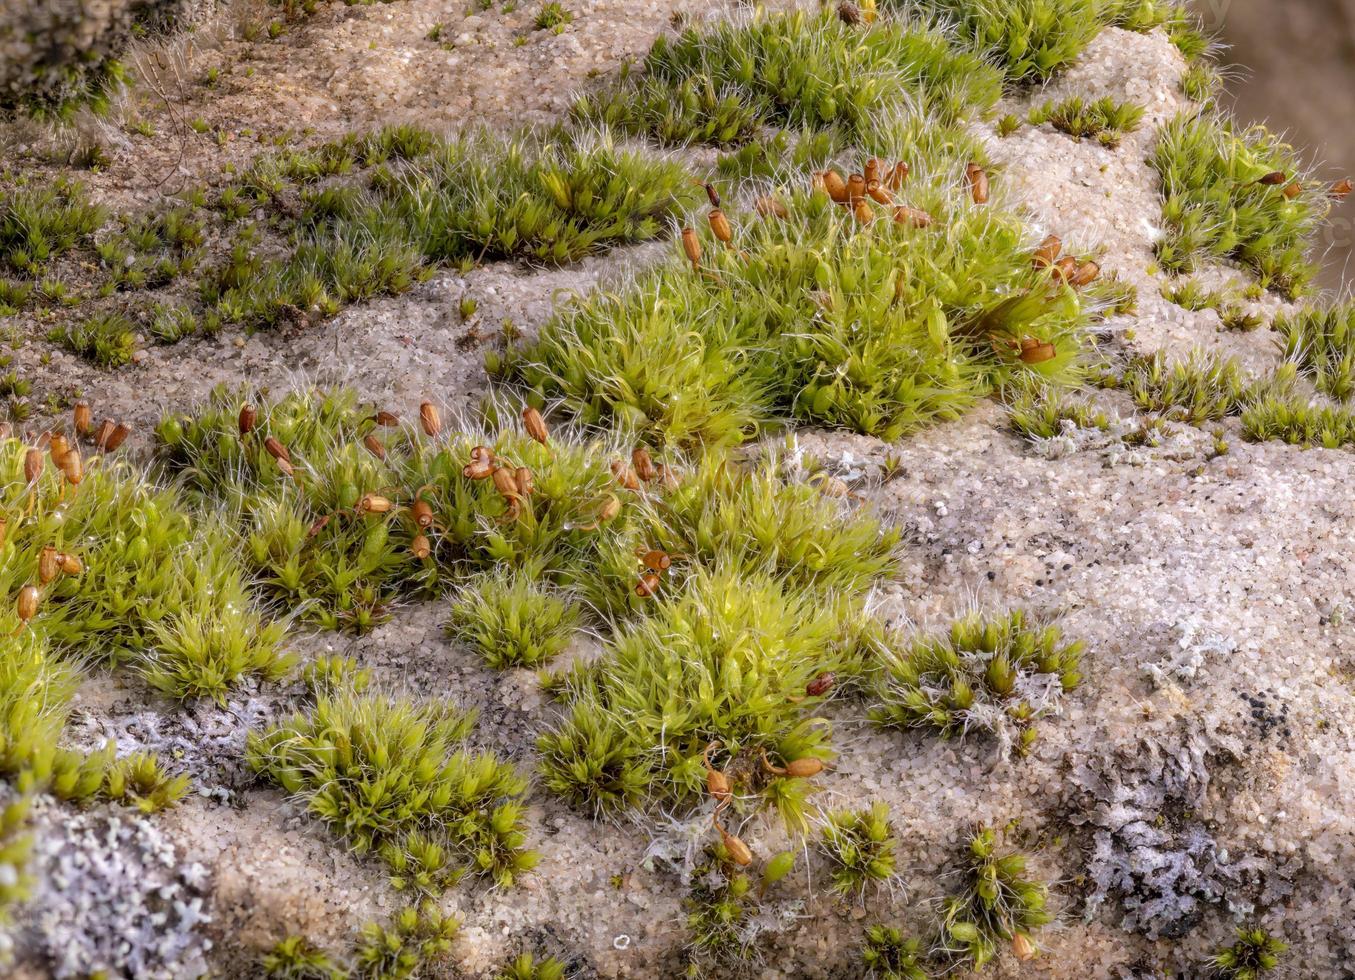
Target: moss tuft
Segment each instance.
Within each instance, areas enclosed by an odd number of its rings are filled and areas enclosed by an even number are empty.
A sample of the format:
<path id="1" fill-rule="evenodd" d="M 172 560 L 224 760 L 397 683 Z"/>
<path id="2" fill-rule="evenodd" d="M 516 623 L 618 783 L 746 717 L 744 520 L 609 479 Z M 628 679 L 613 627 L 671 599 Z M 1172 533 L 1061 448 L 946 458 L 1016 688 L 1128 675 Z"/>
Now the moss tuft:
<path id="1" fill-rule="evenodd" d="M 562 652 L 569 642 L 578 620 L 578 609 L 566 599 L 544 588 L 525 574 L 497 572 L 474 579 L 463 586 L 453 604 L 448 630 L 451 635 L 476 648 L 483 656 L 488 666 L 497 669 L 540 666 Z"/>
<path id="2" fill-rule="evenodd" d="M 894 833 L 889 818 L 889 807 L 881 802 L 868 809 L 835 812 L 828 815 L 822 830 L 820 847 L 830 860 L 833 891 L 844 897 L 854 896 L 863 900 L 868 887 L 888 884 L 895 875 Z"/>
<path id="3" fill-rule="evenodd" d="M 943 931 L 937 947 L 943 955 L 968 960 L 974 969 L 980 968 L 996 956 L 999 943 L 1008 942 L 1019 948 L 1018 957 L 1025 959 L 1035 954 L 1029 935 L 1054 919 L 1047 909 L 1048 885 L 1027 877 L 1027 857 L 1019 852 L 998 855 L 996 834 L 990 829 L 980 828 L 970 837 L 957 869 L 960 879 L 958 891 L 947 898 L 943 905 Z"/>
<path id="4" fill-rule="evenodd" d="M 1280 313 L 1273 324 L 1282 337 L 1284 356 L 1311 378 L 1319 391 L 1342 401 L 1348 401 L 1355 393 L 1355 302 L 1347 302 L 1323 308 L 1309 307 L 1290 313 Z"/>

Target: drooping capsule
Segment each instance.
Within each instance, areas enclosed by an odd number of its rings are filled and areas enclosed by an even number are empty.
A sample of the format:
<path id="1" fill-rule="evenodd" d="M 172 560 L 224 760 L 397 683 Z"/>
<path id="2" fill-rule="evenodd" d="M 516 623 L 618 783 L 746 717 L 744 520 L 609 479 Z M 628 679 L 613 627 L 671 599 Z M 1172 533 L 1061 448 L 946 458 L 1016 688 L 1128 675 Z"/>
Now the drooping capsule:
<path id="1" fill-rule="evenodd" d="M 431 505 L 421 498 L 414 501 L 409 507 L 410 517 L 418 528 L 425 529 L 431 526 L 434 521 L 434 514 Z"/>
<path id="2" fill-rule="evenodd" d="M 77 556 L 68 552 L 59 555 L 60 566 L 63 573 L 69 575 L 78 575 L 82 573 L 84 569 L 83 563 Z"/>
<path id="3" fill-rule="evenodd" d="M 694 270 L 699 270 L 702 250 L 699 238 L 695 230 L 689 227 L 683 227 L 681 237 L 684 252 L 688 260 L 692 265 Z"/>
<path id="4" fill-rule="evenodd" d="M 1031 365 L 1041 363 L 1053 359 L 1056 355 L 1056 348 L 1051 342 L 1038 340 L 1034 338 L 1027 337 L 1021 341 L 1019 357 L 1022 362 Z"/>
<path id="5" fill-rule="evenodd" d="M 1353 188 L 1351 179 L 1344 178 L 1333 183 L 1329 189 L 1328 193 L 1331 198 L 1338 201 L 1342 201 L 1349 196 Z"/>
<path id="6" fill-rule="evenodd" d="M 864 197 L 856 200 L 853 206 L 853 215 L 856 221 L 861 224 L 869 224 L 874 218 L 874 212 L 867 200 Z"/>
<path id="7" fill-rule="evenodd" d="M 898 191 L 906 181 L 910 171 L 908 166 L 904 161 L 899 161 L 889 172 L 884 181 L 886 188 L 891 191 Z"/>
<path id="8" fill-rule="evenodd" d="M 647 449 L 643 446 L 637 446 L 632 452 L 631 457 L 632 465 L 639 478 L 645 482 L 650 482 L 658 476 L 658 471 Z"/>
<path id="9" fill-rule="evenodd" d="M 266 450 L 275 460 L 291 462 L 290 454 L 286 447 L 275 437 L 271 435 L 265 438 L 264 445 Z"/>
<path id="10" fill-rule="evenodd" d="M 1056 235 L 1050 234 L 1042 241 L 1033 254 L 1033 264 L 1035 268 L 1046 268 L 1052 265 L 1058 257 L 1062 249 L 1061 239 Z"/>
<path id="11" fill-rule="evenodd" d="M 387 452 L 385 447 L 375 435 L 369 433 L 363 440 L 364 445 L 378 460 L 385 460 L 387 456 Z"/>
<path id="12" fill-rule="evenodd" d="M 43 452 L 37 448 L 30 448 L 25 452 L 24 467 L 24 474 L 25 482 L 30 486 L 36 484 L 41 477 L 45 468 L 45 458 Z"/>
<path id="13" fill-rule="evenodd" d="M 257 420 L 257 411 L 251 404 L 245 403 L 240 409 L 237 420 L 238 431 L 241 436 L 247 435 L 252 432 L 255 427 Z"/>
<path id="14" fill-rule="evenodd" d="M 931 215 L 926 211 L 906 206 L 895 207 L 893 220 L 897 223 L 906 224 L 915 228 L 922 228 L 929 227 L 933 220 Z"/>
<path id="15" fill-rule="evenodd" d="M 806 686 L 806 695 L 812 697 L 822 696 L 833 688 L 835 681 L 835 673 L 826 670 L 815 676 Z"/>
<path id="16" fill-rule="evenodd" d="M 1101 270 L 1099 264 L 1091 259 L 1077 266 L 1069 281 L 1072 286 L 1080 288 L 1087 285 L 1096 280 L 1100 275 Z"/>
<path id="17" fill-rule="evenodd" d="M 38 565 L 39 571 L 39 579 L 42 585 L 46 585 L 53 581 L 58 575 L 60 568 L 59 554 L 56 548 L 52 546 L 46 546 L 40 552 Z"/>
<path id="18" fill-rule="evenodd" d="M 648 568 L 657 572 L 665 572 L 671 565 L 671 556 L 665 551 L 658 549 L 651 549 L 640 554 L 641 562 Z"/>
<path id="19" fill-rule="evenodd" d="M 40 593 L 36 586 L 29 584 L 22 587 L 19 592 L 16 605 L 16 609 L 18 617 L 22 623 L 28 623 L 37 612 L 40 600 Z"/>
<path id="20" fill-rule="evenodd" d="M 754 204 L 755 212 L 764 217 L 775 217 L 779 219 L 785 219 L 789 216 L 789 212 L 785 205 L 776 197 L 769 195 L 762 195 L 755 199 Z"/>
<path id="21" fill-rule="evenodd" d="M 528 406 L 523 410 L 522 415 L 524 426 L 529 436 L 542 445 L 548 445 L 549 435 L 547 427 L 541 414 L 536 408 Z"/>
<path id="22" fill-rule="evenodd" d="M 92 414 L 89 404 L 84 400 L 76 402 L 73 411 L 73 422 L 76 433 L 80 436 L 87 436 L 93 429 Z"/>
<path id="23" fill-rule="evenodd" d="M 422 534 L 417 534 L 411 542 L 410 549 L 411 553 L 416 559 L 421 560 L 428 558 L 431 554 L 431 544 L 428 538 Z"/>
<path id="24" fill-rule="evenodd" d="M 847 184 L 847 202 L 853 206 L 864 199 L 866 192 L 866 181 L 863 175 L 858 173 L 854 173 L 849 176 Z"/>
<path id="25" fill-rule="evenodd" d="M 888 206 L 892 206 L 895 202 L 893 194 L 878 180 L 869 180 L 866 189 L 870 198 L 880 204 Z"/>
<path id="26" fill-rule="evenodd" d="M 117 450 L 131 433 L 131 427 L 125 423 L 120 422 L 115 425 L 104 446 L 105 451 L 110 453 Z"/>
<path id="27" fill-rule="evenodd" d="M 969 163 L 966 168 L 966 177 L 973 202 L 980 205 L 989 202 L 989 181 L 986 171 L 975 163 Z"/>
<path id="28" fill-rule="evenodd" d="M 717 208 L 710 211 L 708 215 L 708 220 L 713 233 L 718 240 L 727 245 L 732 241 L 732 228 L 724 212 Z"/>
<path id="29" fill-rule="evenodd" d="M 434 438 L 442 432 L 442 422 L 436 406 L 426 401 L 420 404 L 420 423 L 425 434 Z"/>
<path id="30" fill-rule="evenodd" d="M 642 598 L 649 598 L 657 595 L 661 584 L 661 577 L 656 573 L 651 571 L 643 574 L 640 578 L 636 585 L 635 590 L 636 595 Z"/>
<path id="31" fill-rule="evenodd" d="M 833 169 L 829 169 L 822 172 L 822 185 L 834 202 L 841 204 L 847 203 L 849 199 L 848 185 L 840 173 Z"/>

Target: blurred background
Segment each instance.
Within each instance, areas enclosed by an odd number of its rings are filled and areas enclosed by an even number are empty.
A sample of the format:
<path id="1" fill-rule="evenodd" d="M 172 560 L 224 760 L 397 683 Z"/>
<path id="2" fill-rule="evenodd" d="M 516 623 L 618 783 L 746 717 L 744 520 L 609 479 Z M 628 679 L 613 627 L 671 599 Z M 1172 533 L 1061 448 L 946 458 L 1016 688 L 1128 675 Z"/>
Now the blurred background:
<path id="1" fill-rule="evenodd" d="M 1288 136 L 1289 141 L 1325 168 L 1324 177 L 1355 175 L 1355 0 L 1193 0 L 1208 30 L 1229 47 L 1220 58 L 1229 76 L 1227 103 L 1245 122 L 1263 122 Z M 1355 198 L 1354 194 L 1335 210 L 1327 236 L 1322 285 L 1333 288 L 1355 287 L 1355 233 Z"/>

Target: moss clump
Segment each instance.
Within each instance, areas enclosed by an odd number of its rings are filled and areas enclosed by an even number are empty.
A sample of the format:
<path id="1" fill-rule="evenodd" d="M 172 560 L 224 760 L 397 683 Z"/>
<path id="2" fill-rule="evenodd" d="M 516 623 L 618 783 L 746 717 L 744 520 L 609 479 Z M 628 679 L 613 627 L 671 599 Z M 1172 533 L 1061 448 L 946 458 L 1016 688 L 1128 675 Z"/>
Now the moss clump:
<path id="1" fill-rule="evenodd" d="M 80 323 L 52 329 L 49 339 L 60 343 L 72 352 L 104 368 L 120 367 L 130 362 L 135 351 L 135 325 L 124 315 L 113 313 L 96 315 Z"/>
<path id="2" fill-rule="evenodd" d="M 639 78 L 628 77 L 609 91 L 582 99 L 575 107 L 576 119 L 600 122 L 674 146 L 696 142 L 727 146 L 745 144 L 767 126 L 803 131 L 833 128 L 849 140 L 872 150 L 881 125 L 904 98 L 944 127 L 993 106 L 1000 94 L 998 74 L 976 57 L 953 50 L 940 32 L 883 22 L 866 29 L 845 25 L 834 13 L 774 15 L 758 12 L 748 22 L 689 29 L 673 40 L 661 35 L 644 61 Z"/>
<path id="3" fill-rule="evenodd" d="M 531 953 L 522 953 L 494 975 L 494 980 L 564 980 L 566 968 L 564 963 L 549 955 L 539 960 Z"/>
<path id="4" fill-rule="evenodd" d="M 733 238 L 727 250 L 713 236 L 702 245 L 701 270 L 682 260 L 645 274 L 626 293 L 591 297 L 549 322 L 535 345 L 511 359 L 501 370 L 530 388 L 561 398 L 564 408 L 588 424 L 622 423 L 664 443 L 686 446 L 735 443 L 780 418 L 841 427 L 891 440 L 921 426 L 957 416 L 1002 381 L 1026 372 L 1061 381 L 1077 377 L 1083 309 L 1078 293 L 1035 268 L 1019 222 L 939 189 L 909 197 L 936 220 L 929 228 L 890 218 L 887 210 L 866 225 L 835 204 L 823 190 L 786 190 L 781 197 L 786 219 L 729 213 Z"/>
<path id="5" fill-rule="evenodd" d="M 1272 395 L 1257 399 L 1242 411 L 1241 420 L 1244 433 L 1249 440 L 1258 442 L 1276 440 L 1306 448 L 1317 447 L 1332 449 L 1355 446 L 1355 413 L 1346 409 L 1312 405 L 1293 396 Z"/>
<path id="6" fill-rule="evenodd" d="M 1027 857 L 1019 852 L 998 855 L 995 832 L 981 827 L 970 838 L 957 870 L 960 877 L 959 890 L 944 901 L 943 908 L 943 927 L 937 950 L 944 955 L 967 960 L 977 970 L 997 955 L 999 943 L 1010 942 L 1020 959 L 1028 959 L 1035 954 L 1029 935 L 1052 921 L 1054 916 L 1047 910 L 1048 885 L 1027 877 Z"/>
<path id="7" fill-rule="evenodd" d="M 534 25 L 537 30 L 552 30 L 557 33 L 574 20 L 574 14 L 555 0 L 543 4 L 534 21 Z"/>
<path id="8" fill-rule="evenodd" d="M 417 906 L 407 906 L 396 913 L 388 923 L 372 922 L 365 925 L 347 956 L 337 960 L 303 937 L 291 936 L 278 943 L 262 960 L 262 968 L 268 980 L 406 980 L 419 975 L 445 957 L 460 927 L 459 921 L 442 913 L 433 902 L 426 902 Z"/>
<path id="9" fill-rule="evenodd" d="M 250 735 L 246 755 L 252 767 L 290 792 L 304 797 L 311 812 L 343 837 L 358 853 L 377 852 L 390 867 L 396 887 L 436 892 L 468 872 L 507 887 L 536 864 L 537 854 L 523 848 L 521 797 L 527 784 L 512 767 L 490 752 L 473 755 L 460 748 L 474 725 L 474 716 L 440 705 L 415 703 L 379 694 L 338 692 L 265 733 Z"/>
<path id="10" fill-rule="evenodd" d="M 1065 643 L 1057 626 L 1029 626 L 1022 611 L 993 616 L 975 613 L 955 622 L 946 636 L 921 636 L 888 653 L 874 686 L 879 705 L 871 711 L 871 718 L 881 726 L 936 729 L 943 737 L 962 736 L 974 731 L 985 731 L 1019 752 L 1026 752 L 1037 736 L 1034 723 L 1080 682 L 1079 664 L 1083 646 L 1080 642 Z"/>
<path id="11" fill-rule="evenodd" d="M 833 891 L 842 897 L 854 896 L 863 899 L 868 887 L 885 885 L 895 876 L 894 833 L 889 818 L 889 807 L 881 802 L 868 809 L 829 813 L 823 828 L 819 847 L 830 860 Z"/>
<path id="12" fill-rule="evenodd" d="M 901 931 L 895 928 L 877 924 L 869 927 L 865 934 L 861 957 L 868 980 L 926 980 L 927 974 L 922 965 L 922 956 L 919 940 L 911 938 L 905 939 Z"/>
<path id="13" fill-rule="evenodd" d="M 1264 928 L 1237 928 L 1235 943 L 1219 950 L 1212 958 L 1210 975 L 1225 980 L 1255 980 L 1275 969 L 1288 947 L 1286 943 L 1272 936 Z"/>
<path id="14" fill-rule="evenodd" d="M 1032 384 L 1020 386 L 1010 396 L 1007 403 L 1009 425 L 1014 431 L 1030 440 L 1050 439 L 1065 433 L 1067 429 L 1109 431 L 1111 424 L 1106 414 L 1087 400 L 1045 385 Z"/>
<path id="15" fill-rule="evenodd" d="M 562 652 L 569 642 L 578 620 L 578 608 L 564 598 L 543 588 L 522 573 L 491 573 L 466 583 L 453 603 L 448 630 L 451 635 L 475 647 L 490 667 L 497 669 L 540 666 Z"/>
<path id="16" fill-rule="evenodd" d="M 108 799 L 134 807 L 142 813 L 150 814 L 171 806 L 187 794 L 189 782 L 188 776 L 184 774 L 174 777 L 169 776 L 160 761 L 152 753 L 140 752 L 119 759 L 108 768 L 102 793 Z"/>
<path id="17" fill-rule="evenodd" d="M 1197 425 L 1240 413 L 1245 403 L 1254 396 L 1255 385 L 1235 358 L 1195 350 L 1184 362 L 1171 363 L 1163 352 L 1134 360 L 1124 377 L 1124 386 L 1140 409 L 1160 414 L 1165 417 Z"/>
<path id="18" fill-rule="evenodd" d="M 0 261 L 14 270 L 38 279 L 49 263 L 72 249 L 92 235 L 107 219 L 106 211 L 91 201 L 86 188 L 80 183 L 59 180 L 47 188 L 20 187 L 10 191 L 0 191 Z"/>
<path id="19" fill-rule="evenodd" d="M 1165 125 L 1151 161 L 1160 176 L 1166 234 L 1157 245 L 1157 256 L 1168 272 L 1190 272 L 1201 258 L 1234 259 L 1257 275 L 1261 284 L 1292 299 L 1305 291 L 1317 271 L 1309 255 L 1316 234 L 1330 208 L 1325 186 L 1319 187 L 1301 167 L 1293 149 L 1259 126 L 1238 133 L 1228 121 L 1214 114 L 1182 115 Z"/>
<path id="20" fill-rule="evenodd" d="M 1293 313 L 1280 313 L 1274 323 L 1283 340 L 1285 358 L 1299 366 L 1321 392 L 1342 401 L 1348 401 L 1355 393 L 1355 302 L 1348 302 L 1323 308 L 1308 307 Z"/>
<path id="21" fill-rule="evenodd" d="M 1109 96 L 1089 103 L 1078 96 L 1058 102 L 1047 102 L 1037 110 L 1031 112 L 1029 119 L 1032 125 L 1049 124 L 1061 132 L 1079 139 L 1094 139 L 1107 148 L 1118 147 L 1125 134 L 1136 131 L 1140 125 L 1145 111 L 1142 105 L 1130 102 L 1118 102 Z"/>
<path id="22" fill-rule="evenodd" d="M 539 739 L 546 785 L 581 806 L 599 812 L 613 812 L 647 802 L 696 802 L 707 790 L 707 765 L 719 767 L 741 785 L 737 797 L 775 806 L 793 827 L 802 826 L 803 779 L 776 773 L 797 760 L 820 760 L 830 754 L 824 731 L 813 723 L 813 712 L 824 696 L 805 696 L 810 682 L 825 672 L 851 672 L 850 606 L 797 590 L 767 574 L 695 570 L 679 595 L 654 607 L 648 616 L 620 629 L 599 661 L 563 679 L 571 708 L 558 728 Z"/>

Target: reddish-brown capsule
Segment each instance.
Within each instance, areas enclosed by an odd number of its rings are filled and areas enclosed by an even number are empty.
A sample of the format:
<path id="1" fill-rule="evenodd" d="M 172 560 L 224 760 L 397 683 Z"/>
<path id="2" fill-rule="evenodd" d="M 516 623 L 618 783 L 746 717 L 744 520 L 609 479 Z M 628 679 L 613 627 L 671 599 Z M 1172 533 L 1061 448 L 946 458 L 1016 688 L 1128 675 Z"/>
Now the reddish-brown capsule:
<path id="1" fill-rule="evenodd" d="M 971 163 L 966 166 L 966 177 L 972 199 L 976 204 L 986 204 L 989 199 L 989 179 L 984 169 L 976 164 Z"/>
<path id="2" fill-rule="evenodd" d="M 856 221 L 861 224 L 869 224 L 874 218 L 874 213 L 869 203 L 863 198 L 857 200 L 853 206 L 853 215 Z"/>
<path id="3" fill-rule="evenodd" d="M 892 206 L 895 202 L 893 194 L 876 179 L 867 181 L 866 191 L 870 198 L 880 204 L 888 206 Z"/>
<path id="4" fill-rule="evenodd" d="M 423 530 L 429 527 L 434 523 L 434 514 L 430 504 L 422 499 L 416 499 L 409 509 L 410 515 L 416 526 Z"/>
<path id="5" fill-rule="evenodd" d="M 1302 191 L 1302 185 L 1297 180 L 1287 185 L 1282 193 L 1287 200 L 1292 200 L 1297 197 Z"/>
<path id="6" fill-rule="evenodd" d="M 73 422 L 76 433 L 81 436 L 87 436 L 93 428 L 92 413 L 89 404 L 83 400 L 76 403 L 73 410 Z"/>
<path id="7" fill-rule="evenodd" d="M 481 480 L 492 476 L 495 466 L 492 458 L 484 459 L 472 458 L 471 462 L 463 468 L 463 476 L 473 480 Z"/>
<path id="8" fill-rule="evenodd" d="M 376 413 L 373 420 L 379 425 L 385 427 L 393 427 L 399 425 L 399 419 L 397 415 L 388 411 L 382 410 Z"/>
<path id="9" fill-rule="evenodd" d="M 1079 288 L 1087 285 L 1096 280 L 1100 275 L 1101 270 L 1099 264 L 1091 259 L 1077 266 L 1069 281 L 1075 287 Z"/>
<path id="10" fill-rule="evenodd" d="M 862 21 L 862 13 L 860 8 L 850 0 L 844 0 L 837 6 L 837 13 L 840 20 L 844 23 L 851 26 L 859 25 Z"/>
<path id="11" fill-rule="evenodd" d="M 525 407 L 522 414 L 525 428 L 530 437 L 542 445 L 547 445 L 549 437 L 548 429 L 540 412 L 535 407 Z"/>
<path id="12" fill-rule="evenodd" d="M 879 181 L 883 175 L 884 161 L 879 158 L 871 157 L 865 163 L 863 167 L 863 175 L 868 185 L 873 181 Z"/>
<path id="13" fill-rule="evenodd" d="M 824 188 L 832 200 L 836 203 L 847 203 L 849 199 L 848 183 L 837 170 L 829 169 L 822 172 L 821 181 Z"/>
<path id="14" fill-rule="evenodd" d="M 1062 249 L 1061 239 L 1056 235 L 1050 233 L 1033 252 L 1033 265 L 1037 268 L 1046 268 L 1052 265 L 1058 257 Z"/>
<path id="15" fill-rule="evenodd" d="M 667 552 L 657 549 L 651 549 L 640 554 L 641 561 L 648 568 L 657 572 L 666 571 L 671 565 L 671 557 Z"/>
<path id="16" fill-rule="evenodd" d="M 265 440 L 264 445 L 267 452 L 276 460 L 291 462 L 289 451 L 275 436 L 268 436 Z"/>
<path id="17" fill-rule="evenodd" d="M 915 228 L 924 228 L 930 226 L 933 220 L 931 215 L 926 211 L 906 206 L 899 206 L 895 208 L 893 220 L 897 223 L 905 223 Z"/>
<path id="18" fill-rule="evenodd" d="M 491 474 L 494 486 L 502 496 L 508 499 L 513 499 L 519 496 L 516 478 L 516 471 L 511 466 L 499 466 L 494 468 Z"/>
<path id="19" fill-rule="evenodd" d="M 1342 201 L 1349 196 L 1353 188 L 1352 182 L 1348 177 L 1334 182 L 1329 189 L 1328 193 L 1331 198 L 1338 201 Z"/>
<path id="20" fill-rule="evenodd" d="M 598 512 L 598 523 L 605 523 L 615 518 L 621 512 L 621 500 L 614 495 L 608 494 L 604 503 Z"/>
<path id="21" fill-rule="evenodd" d="M 866 192 L 866 181 L 863 175 L 856 173 L 849 175 L 847 185 L 847 203 L 853 206 L 864 199 Z"/>
<path id="22" fill-rule="evenodd" d="M 431 554 L 431 544 L 428 538 L 424 534 L 420 534 L 415 536 L 411 542 L 410 549 L 411 553 L 416 559 L 421 560 L 428 558 Z"/>
<path id="23" fill-rule="evenodd" d="M 721 200 L 717 190 L 714 185 L 708 182 L 700 182 L 706 192 L 710 203 L 713 208 L 719 208 L 721 205 Z"/>
<path id="24" fill-rule="evenodd" d="M 794 778 L 811 778 L 824 771 L 824 763 L 820 760 L 811 756 L 790 761 L 785 768 L 785 775 Z"/>
<path id="25" fill-rule="evenodd" d="M 906 181 L 910 171 L 906 163 L 899 161 L 889 172 L 885 178 L 884 183 L 887 189 L 891 191 L 898 191 Z"/>
<path id="26" fill-rule="evenodd" d="M 732 241 L 732 228 L 724 212 L 717 208 L 710 211 L 708 215 L 708 220 L 713 233 L 718 240 L 727 245 Z"/>
<path id="27" fill-rule="evenodd" d="M 275 460 L 277 466 L 283 473 L 289 477 L 295 477 L 295 470 L 291 462 L 286 459 L 279 458 Z"/>
<path id="28" fill-rule="evenodd" d="M 119 422 L 114 427 L 105 444 L 105 451 L 110 453 L 116 451 L 125 441 L 131 432 L 131 427 L 125 423 Z"/>
<path id="29" fill-rule="evenodd" d="M 365 446 L 374 456 L 380 460 L 385 460 L 387 456 L 387 452 L 384 446 L 378 438 L 373 434 L 368 434 L 363 441 Z"/>
<path id="30" fill-rule="evenodd" d="M 712 768 L 707 768 L 706 784 L 708 792 L 719 804 L 727 804 L 732 798 L 732 785 L 728 777 L 722 771 Z"/>
<path id="31" fill-rule="evenodd" d="M 63 457 L 61 467 L 68 482 L 74 486 L 78 486 L 83 478 L 83 464 L 81 454 L 77 448 L 71 447 Z"/>
<path id="32" fill-rule="evenodd" d="M 685 255 L 695 270 L 699 270 L 702 250 L 699 238 L 693 228 L 685 226 L 680 234 Z"/>
<path id="33" fill-rule="evenodd" d="M 752 853 L 746 844 L 738 837 L 729 833 L 717 824 L 716 828 L 721 836 L 722 842 L 732 861 L 739 866 L 746 866 L 752 863 Z"/>
<path id="34" fill-rule="evenodd" d="M 41 450 L 36 448 L 30 448 L 26 451 L 24 463 L 24 472 L 25 482 L 30 485 L 35 484 L 41 477 L 45 468 L 45 459 Z"/>
<path id="35" fill-rule="evenodd" d="M 384 514 L 390 511 L 394 505 L 389 499 L 381 495 L 373 493 L 367 493 L 360 498 L 355 509 L 360 513 Z"/>
<path id="36" fill-rule="evenodd" d="M 116 427 L 114 422 L 110 419 L 105 418 L 100 424 L 94 438 L 96 448 L 101 452 L 106 451 L 107 445 Z"/>
<path id="37" fill-rule="evenodd" d="M 1076 258 L 1070 255 L 1066 255 L 1059 259 L 1053 266 L 1053 273 L 1055 277 L 1065 282 L 1070 282 L 1076 273 L 1078 267 L 1078 263 Z"/>
<path id="38" fill-rule="evenodd" d="M 635 591 L 636 595 L 642 598 L 647 598 L 655 596 L 659 590 L 661 582 L 661 577 L 656 573 L 651 571 L 643 574 L 640 578 L 635 587 Z"/>
<path id="39" fill-rule="evenodd" d="M 789 216 L 789 212 L 785 205 L 778 198 L 768 195 L 763 195 L 755 199 L 754 204 L 755 212 L 764 217 L 774 217 L 780 219 L 785 219 Z"/>
<path id="40" fill-rule="evenodd" d="M 646 482 L 650 482 L 658 476 L 658 471 L 647 449 L 642 446 L 637 446 L 632 452 L 631 456 L 632 466 L 640 479 Z"/>
<path id="41" fill-rule="evenodd" d="M 321 532 L 331 521 L 332 515 L 327 514 L 316 519 L 309 527 L 307 533 L 307 539 L 312 538 Z"/>
<path id="42" fill-rule="evenodd" d="M 819 674 L 806 684 L 806 695 L 812 697 L 819 697 L 827 693 L 833 688 L 835 681 L 835 676 L 833 672 L 824 671 Z"/>
<path id="43" fill-rule="evenodd" d="M 63 469 L 63 458 L 70 448 L 69 443 L 63 433 L 51 433 L 48 448 L 54 466 L 58 469 Z"/>
<path id="44" fill-rule="evenodd" d="M 610 464 L 611 472 L 618 482 L 627 490 L 640 490 L 641 483 L 634 469 L 624 462 L 617 460 Z"/>
<path id="45" fill-rule="evenodd" d="M 239 412 L 237 421 L 239 434 L 242 436 L 249 434 L 255 427 L 257 420 L 257 413 L 254 407 L 246 402 L 241 408 Z"/>
<path id="46" fill-rule="evenodd" d="M 63 573 L 69 575 L 78 575 L 82 573 L 84 569 L 82 561 L 75 555 L 68 553 L 62 553 L 59 557 L 60 566 Z"/>
<path id="47" fill-rule="evenodd" d="M 430 402 L 423 402 L 420 406 L 420 423 L 425 434 L 434 438 L 442 432 L 442 422 L 437 408 Z"/>
<path id="48" fill-rule="evenodd" d="M 518 493 L 524 496 L 530 496 L 535 492 L 534 478 L 532 472 L 528 467 L 520 466 L 515 471 L 514 476 L 514 480 Z"/>
<path id="49" fill-rule="evenodd" d="M 16 609 L 20 621 L 25 624 L 30 621 L 37 612 L 40 600 L 40 594 L 37 587 L 30 584 L 22 587 L 19 592 L 17 600 Z"/>
<path id="50" fill-rule="evenodd" d="M 1013 934 L 1012 943 L 1012 952 L 1019 961 L 1030 961 L 1036 954 L 1036 950 L 1027 935 L 1021 932 L 1017 932 Z"/>
<path id="51" fill-rule="evenodd" d="M 1275 186 L 1284 183 L 1287 179 L 1286 174 L 1282 171 L 1273 171 L 1260 178 L 1256 183 L 1268 186 Z"/>
<path id="52" fill-rule="evenodd" d="M 489 461 L 494 459 L 495 455 L 493 451 L 490 447 L 483 445 L 478 445 L 473 447 L 470 454 L 472 461 Z"/>
<path id="53" fill-rule="evenodd" d="M 1042 341 L 1028 337 L 1021 341 L 1019 357 L 1022 362 L 1028 364 L 1037 364 L 1053 359 L 1057 353 L 1054 345 L 1047 341 Z"/>
<path id="54" fill-rule="evenodd" d="M 47 585 L 57 577 L 60 569 L 59 554 L 55 547 L 47 546 L 41 550 L 38 563 L 39 579 L 42 585 Z"/>

